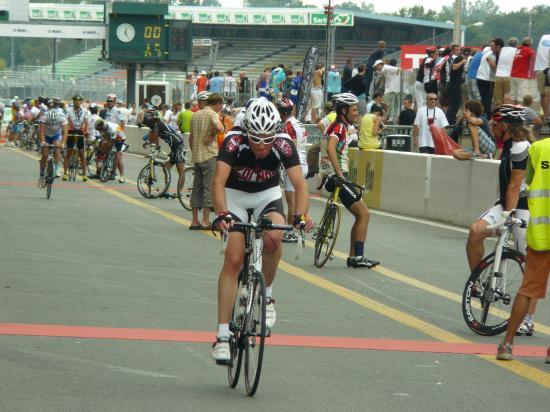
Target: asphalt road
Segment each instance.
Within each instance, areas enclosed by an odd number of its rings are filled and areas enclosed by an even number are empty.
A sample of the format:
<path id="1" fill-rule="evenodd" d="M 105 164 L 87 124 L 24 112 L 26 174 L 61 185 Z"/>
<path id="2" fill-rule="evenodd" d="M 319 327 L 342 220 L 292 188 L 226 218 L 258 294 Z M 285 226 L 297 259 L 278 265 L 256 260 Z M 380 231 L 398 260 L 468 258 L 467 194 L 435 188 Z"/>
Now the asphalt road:
<path id="1" fill-rule="evenodd" d="M 126 155 L 128 183 L 55 182 L 51 199 L 46 200 L 44 191 L 37 188 L 38 163 L 31 154 L 0 147 L 0 381 L 0 411 L 214 411 L 238 409 L 332 411 L 471 410 L 475 409 L 541 411 L 550 399 L 550 365 L 544 364 L 544 355 L 550 342 L 550 310 L 546 300 L 539 303 L 535 336 L 516 339 L 517 361 L 504 363 L 493 360 L 501 336 L 485 338 L 472 334 L 463 321 L 459 300 L 468 273 L 464 250 L 466 230 L 373 211 L 366 248 L 367 256 L 383 262 L 374 270 L 345 268 L 351 217 L 345 211 L 335 258 L 322 269 L 314 268 L 311 241 L 299 261 L 293 259 L 294 245 L 287 245 L 274 288 L 278 318 L 266 353 L 260 386 L 254 399 L 247 398 L 242 383 L 235 389 L 228 388 L 225 368 L 216 366 L 209 355 L 216 325 L 216 285 L 222 259 L 219 242 L 205 232 L 188 231 L 190 212 L 184 211 L 176 200 L 147 200 L 140 197 L 134 182 L 146 159 Z M 311 213 L 318 221 L 324 203 L 312 198 Z"/>

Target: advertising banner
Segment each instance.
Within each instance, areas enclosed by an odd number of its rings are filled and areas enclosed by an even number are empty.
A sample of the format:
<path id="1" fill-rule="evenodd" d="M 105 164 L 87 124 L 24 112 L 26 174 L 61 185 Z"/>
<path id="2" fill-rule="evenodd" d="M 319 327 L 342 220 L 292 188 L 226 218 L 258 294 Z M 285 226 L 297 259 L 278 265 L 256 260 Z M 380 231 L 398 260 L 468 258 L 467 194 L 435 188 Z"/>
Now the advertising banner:
<path id="1" fill-rule="evenodd" d="M 308 52 L 305 58 L 302 73 L 302 80 L 298 96 L 296 113 L 296 117 L 298 120 L 303 122 L 306 114 L 311 88 L 314 71 L 319 59 L 319 48 L 317 45 L 313 45 Z"/>
<path id="2" fill-rule="evenodd" d="M 354 15 L 350 13 L 334 13 L 334 16 L 332 24 L 334 26 L 354 26 Z M 318 13 L 310 13 L 310 25 L 322 25 L 326 26 L 327 22 L 327 16 L 322 12 Z"/>

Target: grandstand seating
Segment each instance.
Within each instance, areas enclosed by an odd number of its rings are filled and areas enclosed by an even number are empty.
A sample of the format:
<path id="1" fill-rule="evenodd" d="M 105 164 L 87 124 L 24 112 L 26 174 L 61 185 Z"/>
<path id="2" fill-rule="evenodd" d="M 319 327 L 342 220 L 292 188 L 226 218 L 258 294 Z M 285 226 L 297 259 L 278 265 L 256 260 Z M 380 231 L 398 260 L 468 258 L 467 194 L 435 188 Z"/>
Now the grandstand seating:
<path id="1" fill-rule="evenodd" d="M 98 74 L 111 68 L 111 64 L 106 61 L 97 60 L 101 57 L 101 45 L 87 50 L 83 52 L 62 60 L 56 62 L 56 74 L 60 76 L 85 77 L 94 74 Z M 36 70 L 40 73 L 51 73 L 52 65 L 42 66 Z"/>

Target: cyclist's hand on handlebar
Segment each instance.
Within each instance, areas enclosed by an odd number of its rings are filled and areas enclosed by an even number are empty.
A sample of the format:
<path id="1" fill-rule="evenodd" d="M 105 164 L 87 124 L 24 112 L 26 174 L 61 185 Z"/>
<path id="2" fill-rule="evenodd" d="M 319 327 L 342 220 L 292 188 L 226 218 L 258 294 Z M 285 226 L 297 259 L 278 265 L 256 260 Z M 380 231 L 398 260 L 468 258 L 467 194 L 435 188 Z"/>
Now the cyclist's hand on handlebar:
<path id="1" fill-rule="evenodd" d="M 294 217 L 293 226 L 299 229 L 303 229 L 307 232 L 311 231 L 312 230 L 314 226 L 314 222 L 313 221 L 309 215 L 299 214 L 295 214 Z"/>
<path id="2" fill-rule="evenodd" d="M 231 215 L 226 211 L 223 211 L 218 213 L 212 224 L 213 229 L 217 227 L 221 232 L 225 233 L 229 232 L 228 231 L 232 226 L 233 219 Z"/>
<path id="3" fill-rule="evenodd" d="M 515 213 L 515 209 L 514 209 L 507 211 L 505 210 L 501 212 L 501 217 L 505 220 L 507 220 L 512 214 L 512 217 Z"/>
<path id="4" fill-rule="evenodd" d="M 341 186 L 346 183 L 346 179 L 342 176 L 340 176 L 336 174 L 335 173 L 332 177 L 336 185 Z"/>

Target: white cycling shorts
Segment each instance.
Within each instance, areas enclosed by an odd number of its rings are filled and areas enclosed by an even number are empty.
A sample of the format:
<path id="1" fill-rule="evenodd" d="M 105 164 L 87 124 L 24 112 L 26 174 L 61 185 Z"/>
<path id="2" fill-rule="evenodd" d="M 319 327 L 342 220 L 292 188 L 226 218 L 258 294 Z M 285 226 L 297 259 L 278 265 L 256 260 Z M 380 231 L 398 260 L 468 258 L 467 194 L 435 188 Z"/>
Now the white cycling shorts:
<path id="1" fill-rule="evenodd" d="M 283 187 L 284 191 L 291 192 L 295 192 L 295 190 L 292 184 L 285 169 L 285 170 L 282 170 L 282 173 L 284 173 L 284 178 Z M 302 172 L 303 177 L 305 178 L 308 172 L 308 168 L 307 164 L 301 164 Z"/>
<path id="2" fill-rule="evenodd" d="M 244 223 L 248 221 L 248 216 L 247 209 L 254 209 L 254 219 L 257 220 L 261 215 L 269 204 L 274 202 L 282 198 L 281 188 L 277 186 L 260 192 L 251 193 L 229 188 L 225 188 L 227 211 Z M 284 217 L 284 211 L 282 213 Z"/>
<path id="3" fill-rule="evenodd" d="M 502 215 L 504 208 L 499 204 L 492 207 L 481 215 L 479 219 L 487 222 L 490 226 L 495 225 L 501 225 L 504 221 Z M 526 244 L 526 228 L 521 228 L 516 225 L 513 229 L 513 233 L 515 244 L 515 249 L 526 255 L 527 242 Z M 529 211 L 522 209 L 516 209 L 516 216 L 518 219 L 522 219 L 528 222 L 529 220 Z M 496 229 L 495 228 L 492 232 L 492 236 L 498 236 Z"/>

